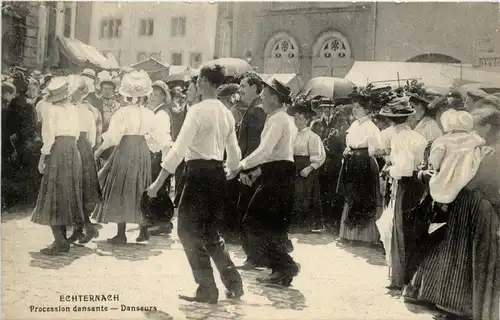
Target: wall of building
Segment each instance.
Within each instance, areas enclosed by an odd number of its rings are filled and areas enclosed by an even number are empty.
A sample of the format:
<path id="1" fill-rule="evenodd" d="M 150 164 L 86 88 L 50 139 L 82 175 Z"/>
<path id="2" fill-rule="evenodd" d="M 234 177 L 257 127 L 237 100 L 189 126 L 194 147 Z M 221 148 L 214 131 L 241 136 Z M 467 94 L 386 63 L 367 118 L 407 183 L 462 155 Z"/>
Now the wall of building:
<path id="1" fill-rule="evenodd" d="M 2 68 L 8 68 L 14 66 L 22 66 L 30 68 L 34 68 L 38 67 L 37 61 L 38 43 L 37 39 L 39 22 L 38 17 L 38 4 L 35 2 L 5 2 L 1 6 L 8 6 L 12 9 L 6 11 L 2 11 Z"/>
<path id="2" fill-rule="evenodd" d="M 464 63 L 473 65 L 500 64 L 500 4 L 494 3 L 369 3 L 299 2 L 249 3 L 242 2 L 237 4 L 230 14 L 233 23 L 234 35 L 231 44 L 233 57 L 246 58 L 250 50 L 253 64 L 260 73 L 277 72 L 292 72 L 300 74 L 303 79 L 307 80 L 313 76 L 323 75 L 344 76 L 349 68 L 336 65 L 342 59 L 326 59 L 324 53 L 318 52 L 324 39 L 333 36 L 337 36 L 348 44 L 351 61 L 406 61 L 416 56 L 430 53 L 438 55 L 419 57 L 425 60 L 458 60 Z M 284 35 L 289 36 L 298 47 L 298 59 L 293 63 L 285 59 L 282 68 L 269 62 L 269 44 Z"/>
<path id="3" fill-rule="evenodd" d="M 240 3 L 235 18 L 235 31 L 238 36 L 233 46 L 233 57 L 244 57 L 250 49 L 252 56 L 252 64 L 256 66 L 258 71 L 262 73 L 272 73 L 276 72 L 297 73 L 306 79 L 318 74 L 323 68 L 318 67 L 326 63 L 327 75 L 343 77 L 354 60 L 363 60 L 370 59 L 373 50 L 372 45 L 372 16 L 369 5 L 346 3 L 277 2 L 273 3 Z M 337 33 L 345 42 L 349 52 L 346 58 L 349 62 L 341 68 L 335 66 L 339 61 L 327 61 L 323 58 L 321 62 L 317 59 L 318 49 L 329 33 Z M 285 33 L 291 37 L 298 48 L 298 57 L 293 62 L 289 61 L 269 63 L 270 49 L 275 35 Z"/>
<path id="4" fill-rule="evenodd" d="M 490 50 L 500 50 L 500 26 L 499 3 L 480 3 L 440 3 L 436 2 L 414 3 L 382 3 L 377 3 L 376 49 L 375 60 L 405 61 L 419 54 L 432 53 L 437 53 L 450 56 L 464 63 L 476 64 L 478 57 L 482 52 Z"/>
<path id="5" fill-rule="evenodd" d="M 75 34 L 75 38 L 83 42 L 88 44 L 90 41 L 90 27 L 92 19 L 92 2 L 78 1 L 76 4 L 76 9 Z"/>
<path id="6" fill-rule="evenodd" d="M 203 62 L 212 59 L 215 52 L 215 36 L 217 17 L 217 4 L 204 3 L 170 2 L 148 3 L 138 2 L 93 2 L 92 7 L 92 18 L 89 44 L 106 53 L 111 51 L 122 65 L 129 65 L 138 62 L 141 53 L 158 58 L 165 62 L 170 64 L 173 53 L 181 53 L 183 58 L 183 64 L 189 64 L 191 53 L 201 53 Z M 121 36 L 114 38 L 100 38 L 101 20 L 108 19 L 121 19 Z M 173 17 L 186 17 L 186 32 L 184 36 L 173 37 L 171 33 Z M 154 19 L 154 31 L 152 36 L 139 36 L 140 19 Z"/>

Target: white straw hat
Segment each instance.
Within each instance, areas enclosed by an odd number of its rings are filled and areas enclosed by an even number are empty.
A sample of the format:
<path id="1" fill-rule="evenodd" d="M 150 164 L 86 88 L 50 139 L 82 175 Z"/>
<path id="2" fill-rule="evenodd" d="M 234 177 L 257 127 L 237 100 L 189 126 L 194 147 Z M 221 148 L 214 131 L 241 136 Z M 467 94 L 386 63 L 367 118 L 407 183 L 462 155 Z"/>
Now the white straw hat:
<path id="1" fill-rule="evenodd" d="M 152 82 L 149 76 L 145 71 L 141 70 L 142 71 L 134 71 L 127 74 L 122 79 L 119 91 L 120 94 L 125 97 L 140 97 L 147 96 L 152 93 L 153 89 L 152 86 Z"/>

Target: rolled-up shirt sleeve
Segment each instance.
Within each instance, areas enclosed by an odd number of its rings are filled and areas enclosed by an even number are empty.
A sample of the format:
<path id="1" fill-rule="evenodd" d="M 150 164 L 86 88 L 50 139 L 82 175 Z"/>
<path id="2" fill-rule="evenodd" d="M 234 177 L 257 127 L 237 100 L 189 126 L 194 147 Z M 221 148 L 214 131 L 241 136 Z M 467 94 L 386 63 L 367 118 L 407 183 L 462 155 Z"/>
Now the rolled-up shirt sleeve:
<path id="1" fill-rule="evenodd" d="M 239 147 L 237 138 L 235 130 L 233 125 L 230 133 L 226 141 L 226 145 L 225 148 L 227 156 L 226 165 L 228 169 L 232 171 L 236 170 L 238 166 L 242 156 L 240 147 Z"/>
<path id="2" fill-rule="evenodd" d="M 316 170 L 321 167 L 324 163 L 326 159 L 326 154 L 325 149 L 320 137 L 316 134 L 312 132 L 308 145 L 310 157 L 310 162 L 311 162 L 310 166 Z"/>
<path id="3" fill-rule="evenodd" d="M 241 167 L 245 170 L 255 167 L 263 163 L 271 154 L 273 149 L 274 149 L 282 135 L 283 128 L 279 122 L 268 122 L 264 127 L 261 140 L 259 145 L 256 150 L 240 162 Z"/>
<path id="4" fill-rule="evenodd" d="M 185 156 L 188 149 L 196 135 L 199 125 L 197 121 L 195 111 L 194 113 L 191 108 L 187 113 L 185 120 L 182 126 L 178 136 L 175 142 L 170 149 L 165 157 L 162 157 L 163 159 L 161 167 L 170 173 L 174 173 L 178 165 L 181 163 Z"/>

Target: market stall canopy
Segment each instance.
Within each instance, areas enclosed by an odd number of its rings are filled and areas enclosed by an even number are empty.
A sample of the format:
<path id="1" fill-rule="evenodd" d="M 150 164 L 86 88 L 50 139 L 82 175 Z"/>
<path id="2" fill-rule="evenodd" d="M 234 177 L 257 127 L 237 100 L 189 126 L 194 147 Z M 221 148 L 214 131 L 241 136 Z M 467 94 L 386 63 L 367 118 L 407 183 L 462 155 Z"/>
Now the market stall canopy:
<path id="1" fill-rule="evenodd" d="M 210 65 L 218 64 L 224 66 L 226 74 L 226 76 L 230 76 L 236 78 L 242 75 L 246 72 L 253 70 L 252 66 L 246 61 L 238 58 L 221 58 L 219 59 L 212 60 L 203 64 L 203 66 Z"/>
<path id="2" fill-rule="evenodd" d="M 76 39 L 63 37 L 64 36 L 58 36 L 57 39 L 60 53 L 69 60 L 69 62 L 73 64 L 77 67 L 83 68 L 88 67 L 97 67 L 102 69 L 106 69 L 110 68 L 109 62 L 107 58 L 95 48 L 84 43 Z"/>
<path id="3" fill-rule="evenodd" d="M 294 73 L 290 73 L 288 74 L 282 73 L 284 74 L 260 74 L 260 76 L 264 82 L 265 81 L 275 79 L 289 86 L 293 93 L 298 93 L 303 86 L 303 82 L 302 81 L 298 75 Z"/>
<path id="4" fill-rule="evenodd" d="M 169 65 L 158 60 L 152 57 L 147 58 L 147 59 L 134 64 L 130 65 L 130 67 L 136 70 L 143 70 L 148 73 L 154 73 L 166 70 L 168 70 L 170 66 Z"/>
<path id="5" fill-rule="evenodd" d="M 308 81 L 308 82 L 304 87 L 301 92 L 303 94 L 308 98 L 315 98 L 320 96 L 333 99 L 346 98 L 352 93 L 355 86 L 353 82 L 342 78 L 330 77 L 317 77 Z"/>
<path id="6" fill-rule="evenodd" d="M 150 56 L 148 59 L 142 61 L 135 64 L 130 65 L 130 67 L 136 70 L 143 70 L 148 73 L 153 81 L 160 80 L 164 80 L 168 76 L 170 67 L 169 65 L 158 60 Z"/>
<path id="7" fill-rule="evenodd" d="M 364 86 L 368 83 L 376 83 L 382 85 L 389 85 L 393 87 L 402 86 L 408 80 L 418 80 L 422 82 L 427 86 L 431 86 L 448 88 L 454 86 L 459 86 L 467 83 L 488 81 L 492 81 L 500 76 L 500 74 L 481 70 L 475 69 L 470 65 L 444 64 L 434 63 L 396 62 L 365 61 L 356 61 L 351 69 L 348 73 L 345 78 L 353 82 L 357 85 Z"/>

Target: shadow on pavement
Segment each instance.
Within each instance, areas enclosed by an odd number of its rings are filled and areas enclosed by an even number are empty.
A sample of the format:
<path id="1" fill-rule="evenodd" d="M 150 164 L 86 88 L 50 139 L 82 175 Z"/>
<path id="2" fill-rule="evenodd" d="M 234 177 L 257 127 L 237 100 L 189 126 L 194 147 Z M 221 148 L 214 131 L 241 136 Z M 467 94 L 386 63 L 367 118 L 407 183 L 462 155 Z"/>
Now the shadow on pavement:
<path id="1" fill-rule="evenodd" d="M 68 253 L 56 256 L 48 256 L 43 254 L 39 252 L 30 252 L 32 259 L 30 262 L 30 266 L 45 269 L 59 269 L 69 265 L 78 259 L 89 255 L 93 253 L 92 249 L 82 246 L 71 246 L 70 250 Z"/>
<path id="2" fill-rule="evenodd" d="M 143 312 L 143 313 L 147 319 L 156 320 L 173 320 L 174 318 L 174 317 L 167 313 L 160 310 L 156 311 L 148 311 Z"/>
<path id="3" fill-rule="evenodd" d="M 298 290 L 293 288 L 293 282 L 291 287 L 286 287 L 278 285 L 267 285 L 259 283 L 256 279 L 258 276 L 262 276 L 266 273 L 270 273 L 270 271 L 247 270 L 249 271 L 242 271 L 241 273 L 245 283 L 247 284 L 247 290 L 253 294 L 263 297 L 269 300 L 274 308 L 279 309 L 286 309 L 299 311 L 303 310 L 307 307 L 305 296 Z"/>
<path id="4" fill-rule="evenodd" d="M 6 210 L 2 210 L 1 216 L 1 220 L 5 222 L 7 221 L 24 219 L 25 218 L 31 216 L 32 212 L 33 212 L 34 206 L 31 204 L 24 204 L 22 205 L 18 205 L 14 207 L 12 207 Z"/>
<path id="5" fill-rule="evenodd" d="M 296 233 L 290 234 L 289 238 L 291 239 L 293 238 L 297 238 L 299 244 L 316 245 L 327 245 L 336 241 L 336 237 L 331 234 L 324 232 L 318 233 L 314 232 L 310 232 L 308 233 Z"/>
<path id="6" fill-rule="evenodd" d="M 357 257 L 360 257 L 366 260 L 369 264 L 379 266 L 386 266 L 384 255 L 381 249 L 372 247 L 365 244 L 352 242 L 350 243 L 343 243 L 338 240 L 337 245 L 338 247 L 352 254 Z"/>
<path id="7" fill-rule="evenodd" d="M 146 260 L 150 257 L 158 256 L 163 254 L 162 250 L 169 250 L 175 242 L 173 239 L 166 237 L 151 237 L 148 243 L 127 243 L 123 245 L 114 245 L 109 243 L 105 240 L 98 240 L 93 242 L 97 245 L 96 254 L 104 256 L 114 256 L 117 260 L 140 261 Z"/>
<path id="8" fill-rule="evenodd" d="M 245 318 L 245 312 L 241 305 L 245 303 L 237 300 L 219 300 L 218 304 L 214 305 L 203 303 L 197 303 L 199 302 L 181 304 L 178 309 L 183 312 L 187 319 L 207 319 L 220 320 L 229 319 L 233 320 Z"/>

